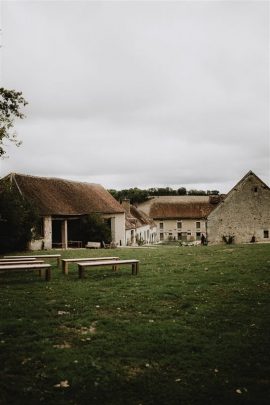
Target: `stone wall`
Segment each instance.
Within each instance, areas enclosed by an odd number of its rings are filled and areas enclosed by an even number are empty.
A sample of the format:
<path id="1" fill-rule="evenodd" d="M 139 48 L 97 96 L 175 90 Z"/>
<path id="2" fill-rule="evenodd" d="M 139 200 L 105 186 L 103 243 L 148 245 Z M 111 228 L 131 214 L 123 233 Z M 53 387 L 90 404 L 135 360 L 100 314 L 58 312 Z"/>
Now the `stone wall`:
<path id="1" fill-rule="evenodd" d="M 161 234 L 163 234 L 163 240 L 167 240 L 169 239 L 176 240 L 180 240 L 180 234 L 185 235 L 186 241 L 191 241 L 200 240 L 202 232 L 205 236 L 206 232 L 206 221 L 201 219 L 184 219 L 180 220 L 174 219 L 169 220 L 165 219 L 163 220 L 159 220 L 155 219 L 157 226 L 157 234 L 158 240 L 162 240 Z M 197 222 L 200 225 L 197 228 Z M 161 224 L 163 224 L 163 229 L 161 225 Z M 198 233 L 200 236 L 197 236 Z"/>
<path id="2" fill-rule="evenodd" d="M 208 242 L 212 244 L 218 244 L 223 242 L 223 236 L 234 236 L 234 243 L 245 243 L 250 242 L 254 236 L 256 242 L 270 242 L 270 189 L 255 175 L 251 172 L 230 191 L 224 201 L 218 205 L 216 209 L 209 214 L 207 224 L 208 238 Z"/>

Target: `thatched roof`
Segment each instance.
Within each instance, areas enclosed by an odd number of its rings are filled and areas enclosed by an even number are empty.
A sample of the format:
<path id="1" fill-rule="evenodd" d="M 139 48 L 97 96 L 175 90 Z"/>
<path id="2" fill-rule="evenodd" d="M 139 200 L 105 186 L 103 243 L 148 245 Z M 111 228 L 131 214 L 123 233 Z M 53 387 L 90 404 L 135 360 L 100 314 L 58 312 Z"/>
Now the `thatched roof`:
<path id="1" fill-rule="evenodd" d="M 122 207 L 107 190 L 98 184 L 71 181 L 62 179 L 31 176 L 13 173 L 2 179 L 11 181 L 12 183 L 25 198 L 35 204 L 41 215 L 80 215 L 94 213 L 104 213 L 108 214 L 115 213 L 122 213 L 125 211 Z"/>
<path id="2" fill-rule="evenodd" d="M 214 209 L 217 203 L 219 203 L 220 199 L 218 196 L 213 197 L 209 196 L 176 196 L 170 197 L 163 196 L 161 197 L 155 197 L 140 205 L 139 208 L 148 214 L 151 218 L 156 219 L 202 219 L 207 217 L 210 212 Z"/>

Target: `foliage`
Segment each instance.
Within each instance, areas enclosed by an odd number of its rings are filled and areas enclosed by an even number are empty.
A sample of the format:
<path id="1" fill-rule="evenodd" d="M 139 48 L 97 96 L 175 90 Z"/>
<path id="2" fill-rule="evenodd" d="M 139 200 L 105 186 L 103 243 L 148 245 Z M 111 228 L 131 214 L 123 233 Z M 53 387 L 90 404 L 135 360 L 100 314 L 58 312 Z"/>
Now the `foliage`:
<path id="1" fill-rule="evenodd" d="M 13 189 L 10 185 L 4 184 L 1 185 L 0 200 L 0 252 L 3 252 L 26 249 L 28 243 L 32 238 L 32 231 L 36 226 L 39 220 L 38 213 L 35 207 L 21 196 L 18 191 Z"/>
<path id="2" fill-rule="evenodd" d="M 149 194 L 146 190 L 142 190 L 138 188 L 133 188 L 120 190 L 116 190 L 112 189 L 108 190 L 113 196 L 113 197 L 119 201 L 123 201 L 125 199 L 129 199 L 131 203 L 132 204 L 141 203 L 147 200 L 149 196 Z"/>
<path id="3" fill-rule="evenodd" d="M 82 217 L 81 222 L 81 231 L 83 244 L 85 244 L 89 241 L 101 242 L 110 243 L 111 241 L 111 230 L 109 225 L 103 219 L 99 214 L 95 213 L 91 214 Z"/>
<path id="4" fill-rule="evenodd" d="M 249 245 L 214 246 L 187 248 L 164 246 L 153 248 L 116 249 L 113 253 L 123 259 L 136 258 L 140 261 L 140 274 L 132 277 L 130 267 L 122 267 L 115 272 L 108 268 L 89 269 L 84 280 L 78 280 L 77 264 L 70 264 L 69 276 L 64 276 L 52 261 L 52 280 L 48 284 L 34 272 L 0 273 L 0 310 L 1 328 L 0 355 L 1 359 L 0 378 L 0 404 L 28 404 L 65 405 L 69 404 L 114 405 L 134 404 L 157 405 L 189 405 L 268 404 L 270 395 L 269 372 L 269 341 L 270 335 L 269 312 L 269 260 L 270 244 L 254 244 Z M 89 251 L 83 249 L 63 251 L 62 258 L 87 257 Z M 104 256 L 104 251 L 95 249 L 90 254 L 97 257 Z M 112 251 L 105 251 L 110 257 Z"/>
<path id="5" fill-rule="evenodd" d="M 136 242 L 138 246 L 141 246 L 145 244 L 145 240 L 141 237 L 142 236 L 136 235 Z"/>
<path id="6" fill-rule="evenodd" d="M 21 107 L 28 105 L 26 101 L 23 97 L 21 92 L 17 92 L 14 90 L 8 90 L 0 87 L 0 156 L 4 155 L 6 152 L 4 149 L 4 141 L 8 140 L 15 143 L 16 146 L 20 146 L 21 142 L 17 138 L 16 133 L 11 131 L 14 125 L 14 120 L 17 118 L 24 119 L 24 114 L 20 111 Z"/>
<path id="7" fill-rule="evenodd" d="M 170 187 L 164 187 L 166 188 L 159 187 L 155 187 L 147 189 L 140 189 L 136 187 L 134 188 L 120 190 L 110 189 L 108 190 L 113 196 L 115 198 L 119 201 L 126 199 L 130 200 L 131 204 L 138 204 L 143 202 L 153 196 L 166 196 L 189 195 L 219 195 L 219 191 L 215 190 L 209 190 L 205 191 L 199 190 L 191 190 L 187 191 L 185 187 L 181 187 L 177 189 L 174 189 Z"/>
<path id="8" fill-rule="evenodd" d="M 223 235 L 222 240 L 227 244 L 232 244 L 234 241 L 235 236 L 233 235 Z"/>

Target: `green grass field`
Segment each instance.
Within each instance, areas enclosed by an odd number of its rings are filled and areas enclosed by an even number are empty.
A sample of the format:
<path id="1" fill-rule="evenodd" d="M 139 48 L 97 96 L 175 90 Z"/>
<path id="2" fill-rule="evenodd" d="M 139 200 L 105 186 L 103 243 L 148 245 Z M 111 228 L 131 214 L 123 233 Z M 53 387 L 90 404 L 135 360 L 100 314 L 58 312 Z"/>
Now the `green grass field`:
<path id="1" fill-rule="evenodd" d="M 116 273 L 109 268 L 96 268 L 87 270 L 85 279 L 79 281 L 76 265 L 70 265 L 69 275 L 65 277 L 53 263 L 52 281 L 46 282 L 35 273 L 0 273 L 1 319 L 0 344 L 1 355 L 0 380 L 0 403 L 5 405 L 22 404 L 71 404 L 154 405 L 233 404 L 270 404 L 270 365 L 269 361 L 270 327 L 269 285 L 270 277 L 270 244 L 255 244 L 242 246 L 196 247 L 179 247 L 161 246 L 156 248 L 100 250 L 70 250 L 63 253 L 63 257 L 107 256 L 118 255 L 122 258 L 136 258 L 140 260 L 140 274 L 132 277 L 130 267 L 124 267 Z"/>

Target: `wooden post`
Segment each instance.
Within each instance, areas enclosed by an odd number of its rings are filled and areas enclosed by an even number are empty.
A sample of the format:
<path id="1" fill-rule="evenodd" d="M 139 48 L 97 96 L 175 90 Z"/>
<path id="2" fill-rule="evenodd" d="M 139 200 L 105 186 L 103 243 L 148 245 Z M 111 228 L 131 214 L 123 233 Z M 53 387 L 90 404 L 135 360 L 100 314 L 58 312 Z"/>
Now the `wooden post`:
<path id="1" fill-rule="evenodd" d="M 83 266 L 78 265 L 79 278 L 82 279 L 84 276 L 84 270 Z"/>
<path id="2" fill-rule="evenodd" d="M 62 223 L 61 227 L 62 241 L 62 247 L 63 249 L 67 249 L 68 247 L 68 239 L 67 224 L 67 220 L 63 220 Z"/>
<path id="3" fill-rule="evenodd" d="M 66 261 L 62 260 L 62 270 L 63 274 L 67 275 L 68 273 L 68 263 Z"/>
<path id="4" fill-rule="evenodd" d="M 50 281 L 51 277 L 51 267 L 47 268 L 46 267 L 45 279 L 46 281 Z"/>
<path id="5" fill-rule="evenodd" d="M 139 270 L 139 262 L 135 263 L 133 263 L 132 266 L 132 275 L 137 275 Z"/>

